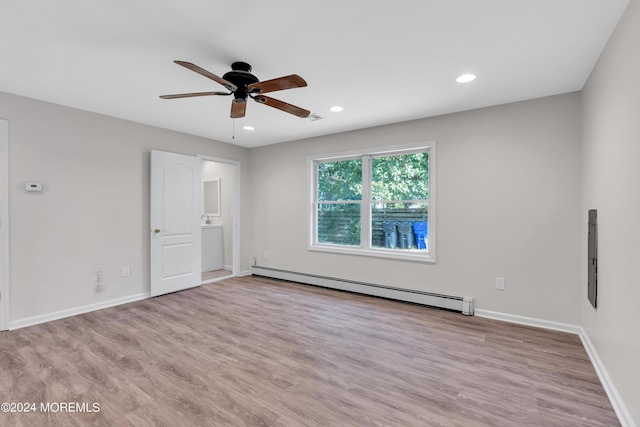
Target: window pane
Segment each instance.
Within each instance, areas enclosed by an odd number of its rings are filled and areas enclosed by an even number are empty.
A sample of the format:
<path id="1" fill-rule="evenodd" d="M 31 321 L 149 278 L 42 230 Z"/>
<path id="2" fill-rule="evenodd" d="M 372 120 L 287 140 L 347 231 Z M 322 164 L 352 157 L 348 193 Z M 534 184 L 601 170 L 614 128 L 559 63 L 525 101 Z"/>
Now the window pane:
<path id="1" fill-rule="evenodd" d="M 318 218 L 317 233 L 318 243 L 360 246 L 361 219 L 360 215 L 361 209 L 360 204 L 355 204 L 318 204 L 317 209 Z"/>
<path id="2" fill-rule="evenodd" d="M 428 233 L 428 207 L 427 203 L 421 203 L 408 206 L 404 203 L 389 203 L 385 204 L 371 204 L 372 232 L 372 247 L 403 250 L 404 249 L 413 249 L 428 250 L 428 245 L 427 239 Z"/>
<path id="3" fill-rule="evenodd" d="M 309 157 L 310 180 L 314 183 L 310 190 L 308 205 L 313 233 L 309 235 L 308 249 L 312 250 L 395 259 L 435 262 L 435 247 L 428 247 L 429 238 L 434 244 L 436 227 L 433 216 L 429 214 L 429 209 L 435 209 L 435 176 L 428 175 L 436 159 L 436 141 L 375 148 L 358 152 L 353 151 Z"/>
<path id="4" fill-rule="evenodd" d="M 428 200 L 428 152 L 418 153 L 393 156 L 373 157 L 371 162 L 372 172 L 372 200 Z"/>
<path id="5" fill-rule="evenodd" d="M 339 201 L 346 200 L 362 200 L 362 159 L 340 161 L 323 163 L 319 163 L 317 167 L 318 172 L 318 177 L 317 200 Z"/>

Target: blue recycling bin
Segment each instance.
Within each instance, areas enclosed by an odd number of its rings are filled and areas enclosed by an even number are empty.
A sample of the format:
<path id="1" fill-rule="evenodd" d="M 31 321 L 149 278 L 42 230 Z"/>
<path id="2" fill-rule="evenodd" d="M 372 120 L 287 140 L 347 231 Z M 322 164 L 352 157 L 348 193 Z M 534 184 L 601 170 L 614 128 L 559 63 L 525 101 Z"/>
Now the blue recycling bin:
<path id="1" fill-rule="evenodd" d="M 397 248 L 397 238 L 396 221 L 383 221 L 382 225 L 384 236 L 385 248 Z"/>
<path id="2" fill-rule="evenodd" d="M 412 229 L 412 222 L 398 222 L 397 227 L 399 239 L 399 247 L 405 249 L 410 249 L 414 247 L 414 235 Z"/>
<path id="3" fill-rule="evenodd" d="M 428 222 L 414 222 L 412 226 L 416 241 L 416 245 L 418 249 L 426 249 L 427 245 L 428 229 Z"/>

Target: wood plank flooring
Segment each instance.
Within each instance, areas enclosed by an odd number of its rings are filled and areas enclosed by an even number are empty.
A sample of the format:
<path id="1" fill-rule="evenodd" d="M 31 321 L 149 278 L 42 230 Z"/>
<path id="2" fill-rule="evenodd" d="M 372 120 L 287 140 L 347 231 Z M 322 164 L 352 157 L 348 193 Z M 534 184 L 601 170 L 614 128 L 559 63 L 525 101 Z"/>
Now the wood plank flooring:
<path id="1" fill-rule="evenodd" d="M 56 403 L 99 404 L 99 412 L 79 411 L 37 411 L 33 413 L 0 413 L 1 426 L 277 426 L 620 426 L 578 336 L 526 327 L 408 304 L 257 277 L 231 279 L 172 294 L 0 334 L 0 401 L 19 403 Z"/>
<path id="2" fill-rule="evenodd" d="M 203 282 L 209 280 L 232 275 L 232 270 L 220 269 L 216 270 L 204 272 L 201 273 L 201 279 Z"/>

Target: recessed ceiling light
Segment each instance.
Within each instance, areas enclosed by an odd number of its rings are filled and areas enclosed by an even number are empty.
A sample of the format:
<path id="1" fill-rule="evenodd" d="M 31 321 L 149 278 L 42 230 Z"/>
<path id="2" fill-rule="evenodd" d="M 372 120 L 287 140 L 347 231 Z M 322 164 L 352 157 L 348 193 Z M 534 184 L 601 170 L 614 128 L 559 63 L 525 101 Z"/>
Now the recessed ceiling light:
<path id="1" fill-rule="evenodd" d="M 252 131 L 256 129 L 252 126 L 246 125 L 242 127 L 244 128 L 243 129 L 247 131 Z"/>
<path id="2" fill-rule="evenodd" d="M 471 73 L 467 74 L 464 74 L 458 77 L 456 80 L 459 83 L 467 83 L 472 81 L 476 79 L 476 75 L 474 74 L 469 74 Z"/>
<path id="3" fill-rule="evenodd" d="M 344 110 L 344 107 L 336 105 L 329 108 L 329 110 L 333 112 L 340 112 Z"/>

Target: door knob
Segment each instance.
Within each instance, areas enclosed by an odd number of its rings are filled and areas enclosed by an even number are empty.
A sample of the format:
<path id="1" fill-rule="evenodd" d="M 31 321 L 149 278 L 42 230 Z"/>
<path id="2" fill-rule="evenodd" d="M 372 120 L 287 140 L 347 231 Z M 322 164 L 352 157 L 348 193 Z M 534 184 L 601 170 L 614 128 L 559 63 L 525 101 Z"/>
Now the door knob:
<path id="1" fill-rule="evenodd" d="M 153 230 L 154 234 L 155 232 L 156 234 L 161 232 L 161 230 L 157 228 Z"/>

